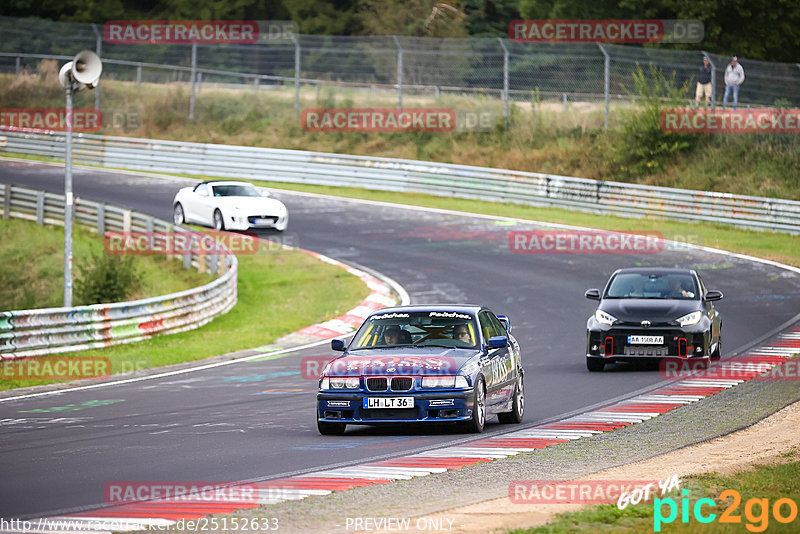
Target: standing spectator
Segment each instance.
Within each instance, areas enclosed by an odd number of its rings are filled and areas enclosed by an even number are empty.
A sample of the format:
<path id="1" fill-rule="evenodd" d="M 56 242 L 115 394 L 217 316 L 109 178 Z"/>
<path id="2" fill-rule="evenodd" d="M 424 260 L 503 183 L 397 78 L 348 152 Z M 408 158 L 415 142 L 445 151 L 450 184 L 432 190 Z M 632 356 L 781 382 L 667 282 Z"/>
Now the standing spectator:
<path id="1" fill-rule="evenodd" d="M 731 62 L 726 68 L 724 77 L 725 85 L 726 85 L 723 100 L 723 109 L 725 109 L 731 90 L 733 93 L 733 102 L 732 109 L 736 109 L 738 102 L 739 88 L 746 78 L 742 67 L 738 62 L 738 57 L 734 56 Z"/>
<path id="2" fill-rule="evenodd" d="M 705 96 L 705 106 L 708 107 L 712 95 L 711 72 L 710 62 L 708 56 L 703 56 L 703 64 L 697 73 L 696 102 L 696 107 L 699 107 L 699 104 L 702 97 Z"/>

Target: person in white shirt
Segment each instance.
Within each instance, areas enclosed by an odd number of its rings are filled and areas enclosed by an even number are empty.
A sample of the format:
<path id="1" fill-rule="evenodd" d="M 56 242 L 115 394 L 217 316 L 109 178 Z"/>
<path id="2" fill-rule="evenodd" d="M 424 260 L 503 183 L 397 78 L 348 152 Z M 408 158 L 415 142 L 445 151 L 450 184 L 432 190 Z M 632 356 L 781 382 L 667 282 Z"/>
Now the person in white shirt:
<path id="1" fill-rule="evenodd" d="M 726 68 L 724 76 L 725 86 L 725 90 L 723 98 L 723 110 L 726 106 L 731 92 L 733 93 L 733 102 L 732 109 L 736 109 L 738 102 L 739 91 L 741 84 L 745 81 L 745 76 L 743 68 L 738 62 L 738 57 L 734 56 L 731 62 Z"/>

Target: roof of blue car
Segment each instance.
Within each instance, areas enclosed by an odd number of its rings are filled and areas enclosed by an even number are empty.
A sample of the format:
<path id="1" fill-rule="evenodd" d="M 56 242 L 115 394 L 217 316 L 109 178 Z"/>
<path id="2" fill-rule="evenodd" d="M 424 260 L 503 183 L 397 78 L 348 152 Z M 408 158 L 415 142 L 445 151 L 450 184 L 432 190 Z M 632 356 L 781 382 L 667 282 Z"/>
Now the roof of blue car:
<path id="1" fill-rule="evenodd" d="M 469 313 L 473 314 L 477 313 L 484 308 L 483 306 L 468 304 L 427 304 L 423 305 L 417 305 L 399 306 L 386 308 L 382 308 L 373 313 L 411 312 L 440 311 L 450 311 L 462 313 Z"/>

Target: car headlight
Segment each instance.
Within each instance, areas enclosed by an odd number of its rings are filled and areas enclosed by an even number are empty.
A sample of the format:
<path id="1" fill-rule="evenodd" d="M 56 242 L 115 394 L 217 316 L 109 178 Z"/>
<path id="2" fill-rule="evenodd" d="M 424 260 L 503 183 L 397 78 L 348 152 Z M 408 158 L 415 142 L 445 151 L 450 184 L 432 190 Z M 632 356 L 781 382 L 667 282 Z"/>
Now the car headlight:
<path id="1" fill-rule="evenodd" d="M 332 377 L 324 376 L 320 383 L 320 389 L 359 389 L 360 381 L 359 377 Z"/>
<path id="2" fill-rule="evenodd" d="M 468 388 L 469 384 L 464 376 L 458 375 L 456 376 L 422 376 L 421 388 Z"/>
<path id="3" fill-rule="evenodd" d="M 598 322 L 602 324 L 611 325 L 617 321 L 617 318 L 599 309 L 595 311 L 595 318 Z"/>
<path id="4" fill-rule="evenodd" d="M 681 317 L 677 319 L 677 321 L 681 327 L 688 326 L 696 324 L 701 320 L 702 316 L 702 311 L 695 311 Z"/>

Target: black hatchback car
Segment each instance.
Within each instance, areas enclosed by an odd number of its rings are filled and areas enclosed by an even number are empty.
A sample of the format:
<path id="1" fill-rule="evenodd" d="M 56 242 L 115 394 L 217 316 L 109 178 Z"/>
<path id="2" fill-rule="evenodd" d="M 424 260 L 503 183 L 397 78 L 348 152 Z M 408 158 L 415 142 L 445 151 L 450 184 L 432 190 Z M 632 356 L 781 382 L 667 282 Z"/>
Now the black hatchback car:
<path id="1" fill-rule="evenodd" d="M 721 318 L 713 303 L 724 297 L 720 291 L 707 290 L 702 280 L 694 270 L 671 268 L 627 268 L 614 271 L 602 293 L 597 289 L 588 289 L 585 294 L 586 298 L 600 301 L 594 314 L 588 319 L 586 359 L 588 371 L 602 371 L 607 363 L 674 358 L 706 362 L 721 356 Z"/>

